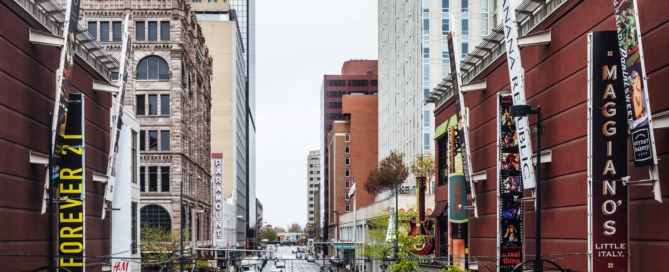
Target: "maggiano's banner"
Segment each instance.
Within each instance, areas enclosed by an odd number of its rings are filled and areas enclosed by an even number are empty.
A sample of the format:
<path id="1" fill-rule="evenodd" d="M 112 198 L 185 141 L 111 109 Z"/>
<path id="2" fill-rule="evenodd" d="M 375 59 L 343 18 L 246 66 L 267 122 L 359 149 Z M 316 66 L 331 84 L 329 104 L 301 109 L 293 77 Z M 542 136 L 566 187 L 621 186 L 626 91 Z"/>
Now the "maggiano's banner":
<path id="1" fill-rule="evenodd" d="M 626 108 L 624 92 L 623 72 L 615 31 L 600 31 L 589 34 L 589 58 L 588 127 L 588 179 L 589 237 L 590 265 L 591 271 L 628 271 L 629 246 L 628 225 L 628 188 L 622 184 L 621 178 L 627 175 L 628 153 L 626 117 Z"/>
<path id="2" fill-rule="evenodd" d="M 627 121 L 629 126 L 632 143 L 633 156 L 635 167 L 657 165 L 657 160 L 649 100 L 648 94 L 639 23 L 636 7 L 636 0 L 613 0 L 614 4 L 618 45 L 620 53 L 620 65 L 622 72 L 622 80 L 624 81 Z"/>
<path id="3" fill-rule="evenodd" d="M 508 93 L 498 95 L 498 135 L 497 139 L 498 153 L 498 184 L 497 188 L 498 200 L 498 261 L 499 271 L 505 271 L 522 262 L 523 258 L 523 226 L 524 206 L 522 202 L 515 202 L 515 199 L 523 196 L 523 186 L 518 145 L 518 135 L 516 131 L 515 118 L 509 115 L 509 109 L 513 104 L 512 95 Z"/>
<path id="4" fill-rule="evenodd" d="M 527 105 L 524 86 L 524 72 L 522 65 L 517 39 L 518 32 L 515 11 L 511 6 L 511 0 L 502 0 L 502 10 L 507 58 L 510 80 L 510 85 L 512 93 L 513 105 Z M 534 172 L 532 160 L 532 148 L 528 117 L 518 117 L 514 119 L 517 130 L 518 138 L 519 158 L 520 168 L 522 172 L 522 179 L 525 189 L 534 188 L 535 184 Z"/>
<path id="5" fill-rule="evenodd" d="M 60 200 L 67 198 L 67 200 L 59 203 L 58 218 L 58 246 L 59 252 L 58 265 L 74 272 L 84 271 L 85 267 L 83 257 L 85 253 L 85 212 L 84 208 L 85 192 L 85 178 L 84 129 L 84 96 L 80 93 L 69 94 L 67 127 L 62 135 L 63 140 L 60 154 L 58 191 Z"/>

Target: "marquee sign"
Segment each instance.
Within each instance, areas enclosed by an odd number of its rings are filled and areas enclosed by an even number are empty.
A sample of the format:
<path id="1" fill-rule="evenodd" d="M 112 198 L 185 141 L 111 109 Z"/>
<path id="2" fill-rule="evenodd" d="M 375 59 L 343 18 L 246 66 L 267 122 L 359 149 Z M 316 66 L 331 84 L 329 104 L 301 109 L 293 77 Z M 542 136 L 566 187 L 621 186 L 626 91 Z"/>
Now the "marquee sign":
<path id="1" fill-rule="evenodd" d="M 213 229 L 212 227 L 214 242 L 214 246 L 222 246 L 225 244 L 223 230 L 223 212 L 222 177 L 222 164 L 223 158 L 222 154 L 218 153 L 212 155 L 214 162 L 214 172 L 212 176 L 212 188 L 213 204 L 214 210 L 212 214 L 212 221 Z"/>
<path id="2" fill-rule="evenodd" d="M 504 94 L 499 93 L 498 98 L 497 134 L 498 162 L 497 166 L 498 172 L 498 184 L 497 188 L 498 204 L 498 231 L 497 235 L 498 241 L 498 265 L 500 272 L 512 268 L 523 261 L 523 228 L 524 206 L 522 202 L 515 202 L 515 199 L 523 196 L 523 184 L 520 166 L 520 160 L 518 144 L 518 136 L 515 124 L 516 119 L 509 115 L 509 109 L 513 104 L 512 95 L 508 93 Z"/>
<path id="3" fill-rule="evenodd" d="M 59 163 L 58 184 L 59 199 L 64 201 L 59 203 L 58 216 L 58 246 L 59 252 L 58 265 L 68 269 L 73 272 L 84 272 L 85 266 L 83 257 L 85 253 L 85 211 L 84 207 L 85 193 L 85 166 L 84 116 L 84 96 L 80 93 L 73 93 L 68 95 L 67 125 L 62 135 L 62 148 L 59 154 L 61 159 Z"/>
<path id="4" fill-rule="evenodd" d="M 522 67 L 520 52 L 517 42 L 518 32 L 515 11 L 511 6 L 511 0 L 502 0 L 502 9 L 506 49 L 513 105 L 527 105 L 524 86 L 524 71 Z M 522 175 L 523 187 L 527 189 L 535 187 L 535 181 L 532 157 L 532 149 L 531 140 L 528 117 L 515 117 L 515 124 L 518 136 L 519 162 Z"/>
<path id="5" fill-rule="evenodd" d="M 588 96 L 588 187 L 589 247 L 590 255 L 589 264 L 592 271 L 629 271 L 628 198 L 628 188 L 622 184 L 621 179 L 627 175 L 628 152 L 626 117 L 624 113 L 629 107 L 625 107 L 624 85 L 624 73 L 617 42 L 616 31 L 597 31 L 588 35 L 589 49 L 588 71 L 589 75 Z"/>

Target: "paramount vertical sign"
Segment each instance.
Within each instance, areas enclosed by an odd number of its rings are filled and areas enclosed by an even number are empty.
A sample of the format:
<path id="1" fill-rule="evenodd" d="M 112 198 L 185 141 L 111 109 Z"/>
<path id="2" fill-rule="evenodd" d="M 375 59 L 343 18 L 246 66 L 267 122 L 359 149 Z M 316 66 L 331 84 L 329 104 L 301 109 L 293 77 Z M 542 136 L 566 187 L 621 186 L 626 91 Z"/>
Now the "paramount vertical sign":
<path id="1" fill-rule="evenodd" d="M 590 265 L 591 271 L 628 271 L 629 246 L 628 225 L 628 190 L 622 183 L 621 178 L 627 175 L 627 149 L 626 110 L 623 78 L 624 74 L 615 31 L 602 31 L 589 34 L 589 56 L 588 129 L 588 179 L 589 237 Z"/>
<path id="2" fill-rule="evenodd" d="M 212 176 L 212 191 L 214 210 L 212 214 L 212 219 L 213 229 L 212 227 L 214 241 L 214 245 L 220 246 L 224 244 L 224 238 L 222 222 L 223 213 L 222 184 L 222 160 L 223 162 L 222 154 L 213 154 L 214 162 L 214 173 Z"/>
<path id="3" fill-rule="evenodd" d="M 80 93 L 74 93 L 68 95 L 68 113 L 67 126 L 62 135 L 62 148 L 59 154 L 61 158 L 59 162 L 58 188 L 60 200 L 58 214 L 58 246 L 59 252 L 58 265 L 74 272 L 84 271 L 85 239 L 85 212 L 84 208 L 85 190 L 84 139 L 83 135 L 84 129 L 83 104 L 84 96 Z"/>
<path id="4" fill-rule="evenodd" d="M 524 71 L 522 68 L 519 48 L 517 42 L 518 31 L 517 31 L 515 11 L 511 6 L 511 0 L 502 0 L 502 9 L 507 57 L 507 61 L 509 72 L 513 104 L 516 105 L 527 105 L 524 86 Z M 535 187 L 535 182 L 532 158 L 532 151 L 531 140 L 528 117 L 516 117 L 515 120 L 518 136 L 518 144 L 520 159 L 519 163 L 522 173 L 523 186 L 526 189 Z"/>

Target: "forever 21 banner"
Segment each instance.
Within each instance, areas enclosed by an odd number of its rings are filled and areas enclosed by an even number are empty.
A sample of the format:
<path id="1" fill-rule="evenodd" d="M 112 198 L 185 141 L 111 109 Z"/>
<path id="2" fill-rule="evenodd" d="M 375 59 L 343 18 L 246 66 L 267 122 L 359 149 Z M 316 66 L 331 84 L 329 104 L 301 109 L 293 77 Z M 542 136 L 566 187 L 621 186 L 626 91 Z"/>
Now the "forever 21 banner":
<path id="1" fill-rule="evenodd" d="M 589 99 L 588 154 L 589 162 L 588 169 L 589 185 L 588 189 L 589 227 L 589 248 L 591 258 L 589 261 L 592 271 L 628 271 L 629 240 L 628 233 L 628 188 L 622 184 L 621 178 L 627 175 L 627 133 L 626 110 L 623 74 L 618 47 L 618 39 L 615 31 L 601 31 L 590 34 L 589 39 Z"/>

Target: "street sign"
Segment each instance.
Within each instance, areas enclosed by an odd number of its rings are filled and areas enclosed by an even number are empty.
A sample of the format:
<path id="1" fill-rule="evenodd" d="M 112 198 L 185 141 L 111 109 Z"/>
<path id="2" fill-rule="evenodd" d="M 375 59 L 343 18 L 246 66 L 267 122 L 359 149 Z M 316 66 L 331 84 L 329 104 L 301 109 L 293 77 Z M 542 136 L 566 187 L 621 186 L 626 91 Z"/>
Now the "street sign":
<path id="1" fill-rule="evenodd" d="M 357 246 L 353 243 L 344 243 L 340 244 L 336 244 L 334 245 L 336 249 L 355 249 L 356 247 Z"/>

